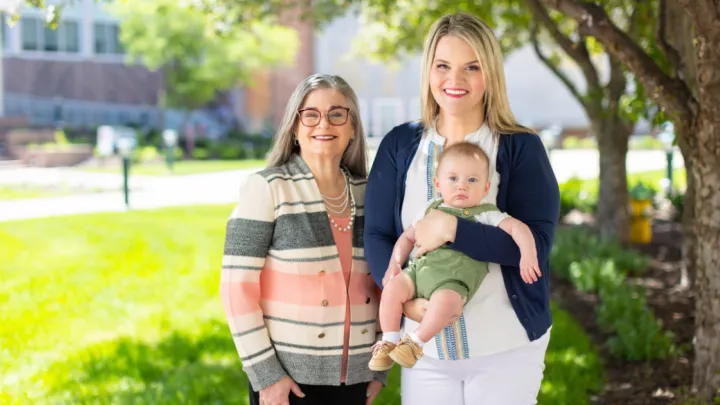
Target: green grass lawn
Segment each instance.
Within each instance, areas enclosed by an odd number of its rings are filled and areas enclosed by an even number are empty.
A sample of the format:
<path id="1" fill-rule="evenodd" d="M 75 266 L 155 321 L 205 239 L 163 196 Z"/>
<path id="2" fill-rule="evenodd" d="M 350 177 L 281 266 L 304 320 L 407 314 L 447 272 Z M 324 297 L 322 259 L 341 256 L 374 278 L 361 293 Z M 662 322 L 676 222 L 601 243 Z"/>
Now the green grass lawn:
<path id="1" fill-rule="evenodd" d="M 265 166 L 266 160 L 261 160 L 250 159 L 248 160 L 185 160 L 174 162 L 172 174 L 164 162 L 139 164 L 131 166 L 130 170 L 132 174 L 157 176 L 197 174 L 222 171 L 253 169 L 259 169 Z M 111 172 L 122 173 L 122 168 L 119 166 L 108 166 L 104 167 L 83 167 L 82 171 L 103 172 Z"/>
<path id="2" fill-rule="evenodd" d="M 0 186 L 0 201 L 5 200 L 10 200 L 34 198 L 49 197 L 64 195 L 65 193 L 59 191 L 55 192 L 48 191 L 36 188 L 21 186 L 16 187 Z"/>
<path id="3" fill-rule="evenodd" d="M 657 190 L 660 190 L 660 181 L 666 177 L 666 170 L 654 170 L 656 171 L 651 171 L 628 174 L 627 179 L 628 187 L 631 188 L 639 182 L 641 181 L 646 185 L 651 186 Z M 680 189 L 684 190 L 687 187 L 686 168 L 677 168 L 673 170 L 673 186 L 675 190 Z M 593 179 L 585 179 L 581 180 L 583 184 L 582 189 L 592 196 L 596 196 L 598 192 L 599 181 L 598 177 Z"/>
<path id="4" fill-rule="evenodd" d="M 232 206 L 203 206 L 116 214 L 98 214 L 16 222 L 0 225 L 0 352 L 0 404 L 246 404 L 246 380 L 224 319 L 218 289 L 225 222 Z M 588 393 L 600 387 L 603 373 L 595 353 L 582 329 L 564 312 L 553 307 L 555 319 L 540 400 L 541 404 L 589 404 Z M 395 368 L 389 386 L 375 404 L 399 404 L 398 373 Z"/>

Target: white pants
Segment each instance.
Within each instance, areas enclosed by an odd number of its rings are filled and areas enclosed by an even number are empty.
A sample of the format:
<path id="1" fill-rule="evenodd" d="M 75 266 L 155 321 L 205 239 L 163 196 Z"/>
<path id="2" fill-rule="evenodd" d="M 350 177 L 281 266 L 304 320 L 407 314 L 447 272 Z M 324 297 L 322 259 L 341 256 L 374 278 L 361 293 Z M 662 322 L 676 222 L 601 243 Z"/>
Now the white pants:
<path id="1" fill-rule="evenodd" d="M 522 347 L 497 354 L 462 360 L 437 360 L 426 356 L 420 359 L 412 369 L 402 369 L 401 380 L 401 396 L 403 405 L 531 405 L 537 403 L 537 397 L 543 377 L 545 355 L 550 337 L 550 330 L 544 336 Z"/>

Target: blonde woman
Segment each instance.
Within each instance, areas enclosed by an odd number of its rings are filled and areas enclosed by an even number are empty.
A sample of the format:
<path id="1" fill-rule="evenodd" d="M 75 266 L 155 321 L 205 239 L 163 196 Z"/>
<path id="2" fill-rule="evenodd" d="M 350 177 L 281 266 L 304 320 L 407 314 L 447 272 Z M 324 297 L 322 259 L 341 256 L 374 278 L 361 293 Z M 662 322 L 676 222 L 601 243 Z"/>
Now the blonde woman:
<path id="1" fill-rule="evenodd" d="M 221 282 L 221 295 L 231 332 L 250 385 L 250 403 L 254 405 L 323 404 L 371 404 L 387 375 L 371 372 L 367 366 L 376 337 L 375 329 L 378 304 L 377 290 L 364 259 L 363 240 L 363 215 L 366 162 L 365 140 L 355 93 L 339 76 L 312 75 L 300 83 L 290 98 L 266 169 L 248 177 L 240 189 L 239 200 L 227 224 Z"/>
<path id="2" fill-rule="evenodd" d="M 421 82 L 421 122 L 406 123 L 393 129 L 381 142 L 369 177 L 366 194 L 365 249 L 370 269 L 377 284 L 398 274 L 399 266 L 389 266 L 393 245 L 437 194 L 433 181 L 438 156 L 447 146 L 465 141 L 479 145 L 489 157 L 490 189 L 483 202 L 494 204 L 502 211 L 528 225 L 534 237 L 542 276 L 534 283 L 524 283 L 519 270 L 520 252 L 512 237 L 500 229 L 434 210 L 415 224 L 416 256 L 445 245 L 476 260 L 489 263 L 489 272 L 476 293 L 465 306 L 459 319 L 430 340 L 417 342 L 414 334 L 428 301 L 415 300 L 405 305 L 406 320 L 403 333 L 413 336 L 413 354 L 418 360 L 414 368 L 402 370 L 402 404 L 422 405 L 426 404 L 521 405 L 535 404 L 543 376 L 545 354 L 550 337 L 551 317 L 549 303 L 548 260 L 559 215 L 559 194 L 558 185 L 544 148 L 538 136 L 517 123 L 509 107 L 499 44 L 490 28 L 475 16 L 459 13 L 442 17 L 434 23 L 425 42 Z M 377 344 L 375 351 L 392 350 L 392 344 Z M 401 336 L 386 336 L 383 340 L 397 340 Z"/>

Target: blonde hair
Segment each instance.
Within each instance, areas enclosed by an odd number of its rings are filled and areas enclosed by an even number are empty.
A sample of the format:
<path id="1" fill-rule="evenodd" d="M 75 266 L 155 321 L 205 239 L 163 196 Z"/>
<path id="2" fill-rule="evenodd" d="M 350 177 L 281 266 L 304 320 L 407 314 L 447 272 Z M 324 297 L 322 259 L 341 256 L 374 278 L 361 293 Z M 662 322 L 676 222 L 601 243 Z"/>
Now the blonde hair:
<path id="1" fill-rule="evenodd" d="M 485 151 L 478 145 L 468 142 L 459 142 L 446 147 L 441 154 L 438 160 L 438 165 L 435 171 L 439 173 L 445 159 L 455 156 L 475 158 L 483 165 L 485 172 L 489 172 L 489 158 Z"/>
<path id="2" fill-rule="evenodd" d="M 281 166 L 288 162 L 294 153 L 299 153 L 300 148 L 294 144 L 295 138 L 294 134 L 299 122 L 298 111 L 302 106 L 306 98 L 312 91 L 320 89 L 334 89 L 342 93 L 348 104 L 351 124 L 354 131 L 354 138 L 347 147 L 341 159 L 341 164 L 347 168 L 353 176 L 366 178 L 367 174 L 366 143 L 358 106 L 357 96 L 347 82 L 339 76 L 323 74 L 315 74 L 306 78 L 296 87 L 287 104 L 282 121 L 275 136 L 275 141 L 269 157 L 267 167 L 271 168 Z"/>
<path id="3" fill-rule="evenodd" d="M 510 108 L 506 90 L 506 85 L 503 64 L 503 59 L 500 46 L 491 28 L 476 16 L 462 12 L 442 16 L 432 25 L 425 42 L 423 54 L 421 80 L 421 118 L 424 128 L 432 128 L 441 108 L 432 95 L 429 80 L 437 45 L 440 39 L 446 35 L 450 35 L 463 39 L 472 47 L 476 54 L 486 87 L 483 99 L 484 118 L 493 134 L 509 134 L 527 132 L 535 133 L 528 128 L 518 124 Z"/>

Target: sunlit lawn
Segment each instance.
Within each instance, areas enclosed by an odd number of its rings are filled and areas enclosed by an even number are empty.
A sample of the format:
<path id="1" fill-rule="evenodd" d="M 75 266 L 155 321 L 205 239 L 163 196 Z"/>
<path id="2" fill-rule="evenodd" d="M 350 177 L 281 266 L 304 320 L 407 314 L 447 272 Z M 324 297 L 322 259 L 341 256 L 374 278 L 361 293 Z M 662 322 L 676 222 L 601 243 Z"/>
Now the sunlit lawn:
<path id="1" fill-rule="evenodd" d="M 49 191 L 38 188 L 23 186 L 0 186 L 0 201 L 5 200 L 12 200 L 56 196 L 66 194 L 59 191 Z"/>
<path id="2" fill-rule="evenodd" d="M 163 162 L 147 163 L 132 165 L 130 169 L 131 174 L 159 176 L 174 175 L 182 175 L 206 173 L 223 171 L 253 169 L 259 169 L 265 167 L 266 161 L 264 160 L 247 159 L 249 160 L 182 160 L 173 163 L 173 169 L 171 173 L 168 169 L 168 166 Z M 113 165 L 102 167 L 83 167 L 82 171 L 105 172 L 112 172 L 121 173 L 123 169 L 119 166 Z"/>
<path id="3" fill-rule="evenodd" d="M 25 221 L 0 224 L 0 389 L 0 404 L 247 404 L 247 385 L 223 316 L 218 290 L 225 221 L 231 206 L 206 206 L 112 214 L 101 214 Z M 554 308 L 555 318 L 540 404 L 588 404 L 588 391 L 599 388 L 602 375 L 596 356 L 583 332 L 565 313 Z M 399 404 L 398 370 L 393 370 L 390 388 L 384 390 L 376 404 Z"/>
<path id="4" fill-rule="evenodd" d="M 642 182 L 646 185 L 654 188 L 657 190 L 661 190 L 661 180 L 666 178 L 666 170 L 655 170 L 653 171 L 640 172 L 628 174 L 627 179 L 628 187 L 631 188 L 640 182 Z M 675 168 L 673 171 L 673 188 L 676 190 L 685 190 L 687 187 L 686 168 Z M 598 191 L 598 178 L 582 180 L 583 186 L 582 188 L 590 195 L 597 195 Z"/>

